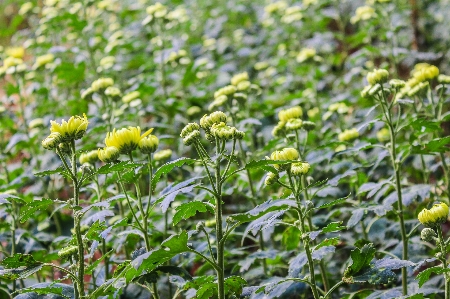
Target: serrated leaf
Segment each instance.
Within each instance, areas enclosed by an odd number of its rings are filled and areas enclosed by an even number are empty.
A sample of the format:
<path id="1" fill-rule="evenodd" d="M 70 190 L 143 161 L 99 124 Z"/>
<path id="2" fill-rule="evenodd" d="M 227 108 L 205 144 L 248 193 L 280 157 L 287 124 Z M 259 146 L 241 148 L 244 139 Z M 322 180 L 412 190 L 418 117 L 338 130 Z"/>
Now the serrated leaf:
<path id="1" fill-rule="evenodd" d="M 0 270 L 0 278 L 11 280 L 24 279 L 40 270 L 44 265 L 44 264 L 35 260 L 32 255 L 26 254 L 16 254 L 12 256 L 6 258 L 0 263 L 5 266 L 5 269 Z"/>
<path id="2" fill-rule="evenodd" d="M 23 223 L 29 219 L 31 217 L 39 210 L 46 210 L 49 206 L 53 204 L 53 201 L 50 199 L 44 199 L 44 198 L 40 200 L 33 200 L 32 202 L 28 203 L 21 209 L 20 216 L 20 222 Z"/>
<path id="3" fill-rule="evenodd" d="M 180 167 L 186 164 L 190 165 L 191 164 L 195 163 L 196 161 L 195 159 L 185 158 L 179 158 L 179 159 L 169 162 L 163 165 L 159 168 L 156 171 L 153 175 L 152 184 L 153 191 L 156 187 L 156 185 L 161 177 L 161 176 L 166 174 L 176 167 Z"/>
<path id="4" fill-rule="evenodd" d="M 422 154 L 424 155 L 438 153 L 443 153 L 449 151 L 450 136 L 445 136 L 447 137 L 433 139 L 427 143 L 421 145 L 413 146 L 412 145 L 411 154 Z"/>
<path id="5" fill-rule="evenodd" d="M 344 276 L 345 277 L 349 277 L 353 276 L 359 272 L 362 268 L 368 267 L 371 261 L 374 257 L 376 251 L 372 243 L 364 245 L 361 249 L 355 248 L 357 249 L 352 250 L 350 255 L 352 261 L 345 271 Z"/>
<path id="6" fill-rule="evenodd" d="M 104 165 L 105 166 L 100 167 L 97 171 L 98 174 L 105 174 L 127 170 L 142 166 L 144 164 L 134 163 L 133 163 L 129 161 L 123 161 L 118 163 L 112 164 L 112 163 Z"/>
<path id="7" fill-rule="evenodd" d="M 242 292 L 243 287 L 247 284 L 246 280 L 239 276 L 231 276 L 227 278 L 226 278 L 224 284 L 225 282 L 225 290 L 226 294 L 240 296 Z"/>
<path id="8" fill-rule="evenodd" d="M 173 224 L 174 226 L 178 224 L 181 220 L 185 220 L 196 215 L 198 211 L 199 212 L 205 212 L 209 211 L 213 213 L 214 213 L 214 211 L 208 204 L 198 201 L 192 201 L 194 202 L 190 202 L 184 203 L 176 207 L 176 212 L 173 217 Z"/>
<path id="9" fill-rule="evenodd" d="M 287 251 L 292 250 L 298 248 L 300 240 L 301 240 L 301 234 L 300 230 L 296 227 L 289 226 L 283 233 L 282 236 L 282 243 L 286 249 Z"/>
<path id="10" fill-rule="evenodd" d="M 341 226 L 342 222 L 342 221 L 338 222 L 335 222 L 329 223 L 326 227 L 322 229 L 322 233 L 326 233 L 339 231 L 344 229 L 346 228 L 345 226 Z"/>
<path id="11" fill-rule="evenodd" d="M 42 295 L 55 294 L 68 299 L 74 298 L 74 288 L 71 286 L 66 284 L 58 283 L 39 283 L 26 288 L 20 290 L 20 293 L 34 293 L 38 295 Z M 22 298 L 20 294 L 19 296 L 15 297 L 16 298 Z M 46 298 L 48 297 L 47 295 Z"/>
<path id="12" fill-rule="evenodd" d="M 322 247 L 327 246 L 333 245 L 333 246 L 338 244 L 339 242 L 339 237 L 335 237 L 333 238 L 328 238 L 324 240 L 315 247 L 314 250 L 317 250 Z"/>
<path id="13" fill-rule="evenodd" d="M 160 198 L 156 200 L 156 202 L 161 202 L 160 206 L 163 212 L 165 213 L 170 205 L 174 200 L 177 195 L 181 193 L 187 193 L 192 192 L 193 189 L 200 184 L 191 184 L 198 180 L 204 177 L 196 177 L 187 180 L 175 185 L 171 185 L 163 189 L 160 194 Z"/>
<path id="14" fill-rule="evenodd" d="M 230 215 L 229 217 L 235 221 L 242 223 L 253 221 L 266 214 L 270 212 L 276 211 L 285 210 L 292 206 L 296 206 L 295 200 L 287 199 L 282 200 L 269 200 L 260 205 L 257 206 L 248 212 Z"/>
<path id="15" fill-rule="evenodd" d="M 68 176 L 68 174 L 62 166 L 60 166 L 54 170 L 48 170 L 40 172 L 34 173 L 35 176 L 39 177 L 48 176 L 52 174 L 61 174 L 65 176 Z"/>
<path id="16" fill-rule="evenodd" d="M 426 269 L 422 271 L 417 275 L 415 279 L 418 280 L 419 287 L 422 287 L 424 283 L 428 281 L 431 275 L 431 274 L 435 273 L 436 274 L 442 274 L 446 272 L 450 272 L 450 268 L 445 269 L 440 266 L 435 266 Z"/>
<path id="17" fill-rule="evenodd" d="M 352 194 L 350 194 L 345 197 L 337 199 L 327 203 L 321 205 L 315 208 L 316 209 L 322 209 L 332 207 L 339 204 L 346 202 L 347 198 Z"/>

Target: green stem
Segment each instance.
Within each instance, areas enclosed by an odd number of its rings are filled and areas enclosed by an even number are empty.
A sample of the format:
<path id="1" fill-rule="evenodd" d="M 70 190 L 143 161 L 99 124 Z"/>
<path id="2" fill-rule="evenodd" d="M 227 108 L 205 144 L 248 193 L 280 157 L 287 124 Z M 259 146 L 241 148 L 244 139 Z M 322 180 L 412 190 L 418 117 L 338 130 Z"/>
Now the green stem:
<path id="1" fill-rule="evenodd" d="M 438 225 L 436 230 L 437 230 L 438 237 L 439 241 L 440 249 L 442 256 L 441 260 L 443 268 L 446 269 L 448 268 L 447 256 L 447 252 L 444 239 L 443 236 L 442 229 L 441 225 Z M 445 272 L 444 271 L 445 289 L 445 299 L 450 299 L 450 277 L 449 273 Z"/>
<path id="2" fill-rule="evenodd" d="M 225 295 L 224 280 L 225 280 L 224 273 L 224 242 L 222 241 L 223 237 L 222 216 L 222 187 L 221 182 L 220 159 L 220 151 L 218 139 L 216 137 L 216 153 L 218 157 L 215 167 L 215 173 L 216 191 L 217 195 L 215 199 L 216 207 L 215 215 L 216 225 L 217 251 L 217 255 L 216 259 L 218 268 L 216 269 L 218 281 L 218 299 L 225 299 Z"/>
<path id="3" fill-rule="evenodd" d="M 332 293 L 332 292 L 338 288 L 343 284 L 345 283 L 342 281 L 341 281 L 339 282 L 332 287 L 324 296 L 323 299 L 327 299 Z"/>
<path id="4" fill-rule="evenodd" d="M 78 249 L 78 259 L 77 263 L 78 277 L 78 286 L 79 298 L 81 299 L 85 297 L 84 276 L 84 246 L 82 238 L 81 227 L 81 214 L 79 214 L 74 211 L 74 225 L 77 243 Z M 75 145 L 75 141 L 73 139 L 70 144 L 71 148 L 71 159 L 72 173 L 74 188 L 74 203 L 75 207 L 79 207 L 80 203 L 79 196 L 79 188 L 80 188 L 77 176 L 77 165 Z"/>

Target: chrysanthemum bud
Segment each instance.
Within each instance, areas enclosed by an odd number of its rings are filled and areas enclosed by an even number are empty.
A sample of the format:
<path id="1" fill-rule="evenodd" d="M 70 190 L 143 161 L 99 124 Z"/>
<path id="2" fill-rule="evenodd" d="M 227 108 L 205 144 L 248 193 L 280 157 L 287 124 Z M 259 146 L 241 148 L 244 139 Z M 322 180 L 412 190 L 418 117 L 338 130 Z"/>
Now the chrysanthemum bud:
<path id="1" fill-rule="evenodd" d="M 266 186 L 272 185 L 278 181 L 279 177 L 279 175 L 271 172 L 269 172 L 266 177 L 266 178 L 264 182 Z"/>
<path id="2" fill-rule="evenodd" d="M 237 90 L 237 88 L 236 87 L 232 85 L 229 85 L 222 88 L 221 88 L 214 93 L 214 98 L 216 98 L 222 95 L 228 96 L 234 94 Z"/>
<path id="3" fill-rule="evenodd" d="M 398 79 L 393 79 L 389 81 L 389 84 L 392 88 L 397 89 L 403 88 L 406 84 L 406 82 L 402 80 Z"/>
<path id="4" fill-rule="evenodd" d="M 98 158 L 102 161 L 106 163 L 116 162 L 120 155 L 119 149 L 113 146 L 108 146 L 102 149 L 98 149 Z"/>
<path id="5" fill-rule="evenodd" d="M 303 113 L 302 109 L 300 106 L 296 106 L 288 109 L 282 110 L 278 113 L 279 120 L 282 121 L 286 122 L 290 119 L 297 118 L 301 118 Z"/>
<path id="6" fill-rule="evenodd" d="M 228 126 L 225 123 L 221 122 L 222 123 L 214 124 L 211 128 L 211 134 L 215 137 L 222 140 L 229 140 L 233 139 L 234 136 L 237 128 Z"/>
<path id="7" fill-rule="evenodd" d="M 283 148 L 282 150 L 278 150 L 273 152 L 270 157 L 271 160 L 280 161 L 290 160 L 294 161 L 298 159 L 299 155 L 298 151 L 294 148 Z M 278 169 L 288 169 L 286 168 L 290 166 L 288 165 L 283 165 L 275 164 L 274 167 Z"/>
<path id="8" fill-rule="evenodd" d="M 292 163 L 291 168 L 291 174 L 295 176 L 299 176 L 304 175 L 308 173 L 310 169 L 310 164 L 306 162 L 299 162 L 297 163 Z"/>
<path id="9" fill-rule="evenodd" d="M 368 94 L 368 95 L 372 96 L 376 95 L 380 90 L 381 92 L 382 86 L 380 84 L 376 84 L 374 85 L 369 89 Z"/>
<path id="10" fill-rule="evenodd" d="M 440 224 L 445 222 L 447 219 L 449 211 L 449 207 L 444 203 L 438 203 L 440 204 L 435 204 L 430 210 L 426 209 L 426 208 L 421 211 L 418 216 L 418 220 L 424 225 L 430 227 L 432 227 Z"/>
<path id="11" fill-rule="evenodd" d="M 61 258 L 67 258 L 77 253 L 78 250 L 78 246 L 72 245 L 73 246 L 69 246 L 62 249 L 58 252 L 58 256 Z"/>
<path id="12" fill-rule="evenodd" d="M 441 74 L 441 75 L 438 76 L 438 82 L 444 84 L 450 84 L 450 76 Z"/>
<path id="13" fill-rule="evenodd" d="M 219 111 L 217 111 L 210 114 L 211 115 L 206 115 L 206 114 L 202 117 L 200 121 L 200 125 L 204 130 L 209 131 L 212 126 L 212 125 L 221 123 L 222 122 L 226 124 L 227 120 L 227 116 L 223 112 Z"/>
<path id="14" fill-rule="evenodd" d="M 199 140 L 200 136 L 200 131 L 196 130 L 186 135 L 183 139 L 183 143 L 186 145 L 190 145 Z"/>
<path id="15" fill-rule="evenodd" d="M 375 69 L 371 72 L 369 72 L 366 78 L 368 82 L 370 85 L 374 85 L 378 83 L 381 84 L 386 83 L 389 77 L 389 73 L 387 70 L 381 69 Z"/>
<path id="16" fill-rule="evenodd" d="M 286 133 L 286 126 L 285 128 L 286 122 L 284 121 L 279 121 L 277 125 L 273 128 L 272 133 L 273 136 L 276 137 L 281 137 L 285 135 Z"/>
<path id="17" fill-rule="evenodd" d="M 94 92 L 104 92 L 106 89 L 107 88 L 114 85 L 114 80 L 111 78 L 99 78 L 92 83 L 91 87 Z"/>
<path id="18" fill-rule="evenodd" d="M 302 125 L 303 129 L 307 131 L 311 131 L 315 129 L 316 128 L 316 124 L 314 122 L 308 121 L 303 121 Z"/>
<path id="19" fill-rule="evenodd" d="M 81 93 L 81 98 L 85 100 L 90 100 L 92 99 L 92 95 L 94 92 L 92 88 L 90 87 L 88 88 Z"/>
<path id="20" fill-rule="evenodd" d="M 61 134 L 57 132 L 53 132 L 47 137 L 41 143 L 44 148 L 48 150 L 52 150 L 56 148 L 61 142 L 62 140 L 62 136 Z"/>
<path id="21" fill-rule="evenodd" d="M 238 74 L 234 75 L 231 79 L 231 84 L 235 86 L 236 86 L 240 83 L 244 81 L 248 81 L 249 79 L 248 73 L 246 72 L 245 72 Z"/>
<path id="22" fill-rule="evenodd" d="M 234 138 L 238 140 L 240 140 L 244 138 L 245 136 L 245 132 L 238 130 L 236 130 L 234 134 Z"/>
<path id="23" fill-rule="evenodd" d="M 162 161 L 166 160 L 170 158 L 172 154 L 172 150 L 170 149 L 166 149 L 154 153 L 153 158 L 156 161 Z"/>
<path id="24" fill-rule="evenodd" d="M 247 95 L 243 93 L 235 93 L 234 96 L 235 99 L 239 101 L 246 101 L 247 99 Z"/>
<path id="25" fill-rule="evenodd" d="M 105 95 L 109 96 L 114 101 L 119 101 L 121 99 L 122 95 L 120 89 L 116 87 L 112 86 L 109 87 L 105 89 Z"/>
<path id="26" fill-rule="evenodd" d="M 159 144 L 159 139 L 154 135 L 148 135 L 140 140 L 138 145 L 140 150 L 143 154 L 150 154 L 156 151 L 157 148 Z"/>
<path id="27" fill-rule="evenodd" d="M 129 103 L 136 99 L 140 97 L 140 92 L 138 91 L 134 91 L 132 92 L 127 94 L 122 97 L 122 102 L 125 103 Z"/>
<path id="28" fill-rule="evenodd" d="M 386 142 L 390 140 L 390 133 L 388 129 L 386 128 L 384 128 L 382 129 L 376 133 L 377 138 L 379 142 Z"/>
<path id="29" fill-rule="evenodd" d="M 205 226 L 205 222 L 203 221 L 199 221 L 196 226 L 196 230 L 198 231 L 203 230 L 203 229 Z"/>
<path id="30" fill-rule="evenodd" d="M 437 236 L 436 232 L 431 228 L 424 228 L 421 232 L 421 239 L 424 241 L 429 242 L 434 240 Z"/>
<path id="31" fill-rule="evenodd" d="M 298 118 L 293 118 L 295 119 L 289 119 L 286 123 L 285 128 L 286 126 L 286 130 L 290 131 L 294 131 L 298 130 L 302 128 L 303 122 L 302 120 Z"/>
<path id="32" fill-rule="evenodd" d="M 188 134 L 194 132 L 192 131 L 197 131 L 201 128 L 200 127 L 197 123 L 188 123 L 182 130 L 180 134 L 180 137 L 186 137 Z"/>
<path id="33" fill-rule="evenodd" d="M 250 81 L 242 81 L 237 84 L 237 90 L 240 91 L 244 91 L 248 90 L 251 86 L 252 85 Z"/>
<path id="34" fill-rule="evenodd" d="M 338 136 L 339 141 L 344 142 L 352 141 L 353 140 L 359 137 L 359 132 L 357 131 L 358 130 L 354 128 L 352 129 L 347 129 L 345 130 L 341 133 Z"/>

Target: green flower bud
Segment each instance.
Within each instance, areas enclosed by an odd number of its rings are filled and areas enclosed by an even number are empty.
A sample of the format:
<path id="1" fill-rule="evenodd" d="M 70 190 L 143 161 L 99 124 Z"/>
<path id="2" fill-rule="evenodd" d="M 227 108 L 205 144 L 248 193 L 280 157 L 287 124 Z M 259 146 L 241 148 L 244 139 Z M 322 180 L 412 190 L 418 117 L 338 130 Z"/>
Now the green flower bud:
<path id="1" fill-rule="evenodd" d="M 71 256 L 76 254 L 78 250 L 78 246 L 76 246 L 72 245 L 74 246 L 69 246 L 62 249 L 58 252 L 58 256 L 61 258 L 67 258 L 71 257 Z"/>
<path id="2" fill-rule="evenodd" d="M 249 81 L 242 81 L 237 84 L 237 90 L 240 91 L 244 91 L 248 90 L 251 86 L 251 82 Z"/>
<path id="3" fill-rule="evenodd" d="M 81 93 L 81 98 L 85 100 L 91 100 L 92 98 L 92 96 L 94 92 L 92 88 L 90 87 L 88 88 Z"/>
<path id="4" fill-rule="evenodd" d="M 120 89 L 116 87 L 112 86 L 109 87 L 105 89 L 105 95 L 109 96 L 114 101 L 119 101 L 121 99 L 122 95 Z"/>
<path id="5" fill-rule="evenodd" d="M 140 92 L 138 91 L 134 91 L 132 92 L 127 94 L 122 97 L 122 102 L 125 103 L 129 103 L 133 101 L 134 100 L 138 99 L 140 96 Z"/>
<path id="6" fill-rule="evenodd" d="M 210 130 L 212 135 L 217 138 L 223 140 L 230 140 L 234 138 L 236 130 L 236 129 L 237 128 L 228 126 L 223 122 L 222 122 L 218 124 L 213 124 L 213 125 Z"/>
<path id="7" fill-rule="evenodd" d="M 438 82 L 444 84 L 450 84 L 450 76 L 441 74 L 441 75 L 438 76 Z"/>
<path id="8" fill-rule="evenodd" d="M 386 83 L 389 77 L 389 73 L 387 70 L 381 69 L 375 69 L 371 72 L 369 72 L 366 78 L 368 82 L 370 85 L 374 85 L 378 83 L 381 84 Z"/>
<path id="9" fill-rule="evenodd" d="M 421 239 L 424 241 L 429 242 L 434 240 L 437 236 L 436 232 L 431 228 L 424 228 L 421 232 Z"/>
<path id="10" fill-rule="evenodd" d="M 238 84 L 244 81 L 248 81 L 249 79 L 248 73 L 246 72 L 245 72 L 238 74 L 234 75 L 231 79 L 231 84 L 235 86 L 238 86 Z"/>
<path id="11" fill-rule="evenodd" d="M 266 178 L 264 182 L 266 186 L 272 185 L 278 181 L 279 177 L 279 175 L 271 172 L 269 172 L 266 177 Z"/>
<path id="12" fill-rule="evenodd" d="M 240 140 L 244 138 L 245 137 L 245 133 L 243 131 L 237 130 L 236 129 L 234 136 L 235 139 Z"/>
<path id="13" fill-rule="evenodd" d="M 94 92 L 104 92 L 106 89 L 107 88 L 114 85 L 114 80 L 111 78 L 99 78 L 92 83 L 91 87 Z"/>
<path id="14" fill-rule="evenodd" d="M 120 155 L 119 149 L 113 146 L 109 146 L 102 149 L 98 149 L 98 158 L 102 161 L 106 163 L 116 162 Z"/>
<path id="15" fill-rule="evenodd" d="M 291 168 L 291 174 L 295 176 L 299 176 L 304 175 L 308 173 L 310 169 L 310 164 L 306 162 L 299 162 L 297 163 L 292 163 Z"/>
<path id="16" fill-rule="evenodd" d="M 338 136 L 339 141 L 344 142 L 348 142 L 353 140 L 359 137 L 359 132 L 357 131 L 358 130 L 354 128 L 352 129 L 347 129 L 345 130 L 341 133 Z"/>
<path id="17" fill-rule="evenodd" d="M 215 124 L 218 124 L 222 122 L 226 124 L 227 120 L 227 116 L 223 112 L 219 111 L 217 111 L 210 114 L 211 115 L 206 115 L 206 114 L 202 117 L 200 121 L 200 125 L 204 130 L 209 131 L 211 127 Z"/>
<path id="18" fill-rule="evenodd" d="M 373 96 L 379 92 L 380 90 L 381 92 L 382 86 L 380 84 L 376 84 L 374 85 L 369 89 L 368 94 L 368 95 Z"/>
<path id="19" fill-rule="evenodd" d="M 98 157 L 98 151 L 96 150 L 94 150 L 86 153 L 82 153 L 79 158 L 80 163 L 83 164 L 87 163 L 92 164 L 93 164 L 100 159 Z"/>
<path id="20" fill-rule="evenodd" d="M 295 119 L 290 119 L 287 121 L 285 126 L 286 130 L 290 131 L 294 131 L 298 130 L 302 128 L 303 122 L 302 120 L 298 118 L 293 118 Z"/>
<path id="21" fill-rule="evenodd" d="M 247 99 L 247 95 L 243 93 L 235 93 L 234 96 L 235 99 L 239 101 L 246 101 Z"/>
<path id="22" fill-rule="evenodd" d="M 183 143 L 186 145 L 190 145 L 199 140 L 200 136 L 200 131 L 196 130 L 186 135 L 183 139 Z"/>
<path id="23" fill-rule="evenodd" d="M 172 154 L 172 150 L 170 149 L 166 149 L 154 153 L 153 158 L 156 161 L 162 161 L 166 160 L 170 158 Z"/>
<path id="24" fill-rule="evenodd" d="M 216 98 L 222 95 L 229 96 L 233 94 L 237 91 L 237 89 L 236 87 L 232 85 L 229 85 L 222 88 L 221 88 L 214 93 L 214 98 Z"/>
<path id="25" fill-rule="evenodd" d="M 389 85 L 393 88 L 398 89 L 403 88 L 406 84 L 406 82 L 402 80 L 397 79 L 393 79 L 389 81 Z"/>
<path id="26" fill-rule="evenodd" d="M 273 136 L 276 137 L 281 137 L 285 135 L 286 133 L 286 126 L 285 128 L 286 122 L 284 121 L 279 121 L 277 125 L 273 128 L 272 133 Z"/>
<path id="27" fill-rule="evenodd" d="M 182 130 L 180 134 L 180 137 L 184 138 L 185 137 L 194 131 L 198 131 L 200 128 L 200 126 L 196 123 L 188 123 Z"/>
<path id="28" fill-rule="evenodd" d="M 308 121 L 303 121 L 302 127 L 307 131 L 311 131 L 315 129 L 316 128 L 316 124 L 314 122 Z"/>
<path id="29" fill-rule="evenodd" d="M 61 142 L 63 138 L 61 134 L 57 132 L 53 132 L 47 137 L 41 143 L 44 148 L 44 149 L 51 150 L 55 149 Z"/>
<path id="30" fill-rule="evenodd" d="M 154 135 L 148 135 L 140 140 L 138 145 L 140 150 L 143 154 L 150 154 L 155 152 L 159 144 L 159 139 Z"/>

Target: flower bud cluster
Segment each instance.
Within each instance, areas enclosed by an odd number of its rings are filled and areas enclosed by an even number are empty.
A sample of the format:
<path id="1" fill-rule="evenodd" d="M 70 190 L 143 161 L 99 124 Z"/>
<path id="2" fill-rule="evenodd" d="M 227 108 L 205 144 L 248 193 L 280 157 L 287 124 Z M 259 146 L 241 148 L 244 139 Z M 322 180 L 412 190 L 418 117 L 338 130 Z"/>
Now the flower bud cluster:
<path id="1" fill-rule="evenodd" d="M 164 149 L 166 150 L 161 150 L 157 152 L 154 153 L 153 158 L 156 161 L 161 161 L 168 160 L 172 155 L 172 150 L 170 149 Z"/>
<path id="2" fill-rule="evenodd" d="M 412 97 L 421 92 L 427 89 L 430 81 L 437 78 L 438 82 L 440 77 L 439 70 L 436 66 L 425 63 L 416 64 L 412 72 L 412 77 L 406 81 L 403 87 L 402 86 L 396 96 L 396 100 L 401 99 L 406 96 Z"/>
<path id="3" fill-rule="evenodd" d="M 283 148 L 283 149 L 275 151 L 271 154 L 270 159 L 276 161 L 286 161 L 286 163 L 280 164 L 274 164 L 274 168 L 278 171 L 288 170 L 292 176 L 299 176 L 306 175 L 309 171 L 311 167 L 309 163 L 302 161 L 298 161 L 300 155 L 299 155 L 298 151 L 294 148 Z M 279 174 L 275 173 L 269 172 L 265 180 L 265 185 L 271 185 L 277 182 L 279 178 Z"/>
<path id="4" fill-rule="evenodd" d="M 91 88 L 93 92 L 103 92 L 109 87 L 114 85 L 114 80 L 111 78 L 100 78 L 96 80 L 91 84 Z"/>
<path id="5" fill-rule="evenodd" d="M 278 115 L 279 121 L 277 125 L 273 128 L 272 133 L 273 136 L 278 137 L 284 136 L 289 131 L 295 131 L 303 128 L 304 123 L 301 119 L 303 112 L 302 108 L 300 106 L 297 106 L 279 111 Z M 311 129 L 312 125 L 309 125 L 308 129 Z"/>

